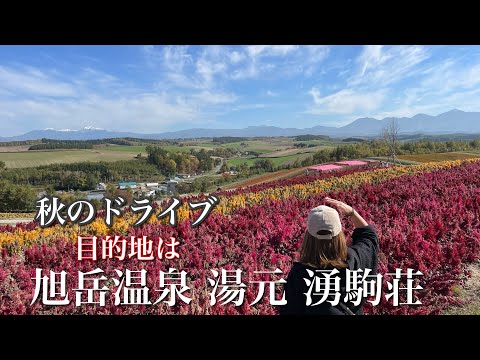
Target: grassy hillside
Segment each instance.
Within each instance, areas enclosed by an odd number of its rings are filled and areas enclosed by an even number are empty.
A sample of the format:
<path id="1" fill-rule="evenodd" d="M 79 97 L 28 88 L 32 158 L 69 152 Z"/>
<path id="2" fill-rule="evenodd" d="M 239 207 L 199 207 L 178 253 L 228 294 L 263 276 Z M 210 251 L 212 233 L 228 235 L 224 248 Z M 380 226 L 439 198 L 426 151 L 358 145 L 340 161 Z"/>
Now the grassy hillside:
<path id="1" fill-rule="evenodd" d="M 71 163 L 85 161 L 106 161 L 129 160 L 133 159 L 136 154 L 141 151 L 136 151 L 135 153 L 124 151 L 114 151 L 99 149 L 78 149 L 76 150 L 62 150 L 40 151 L 32 151 L 16 152 L 0 153 L 0 160 L 5 162 L 7 168 L 17 168 L 34 167 L 42 165 L 47 165 L 57 163 Z M 145 151 L 143 154 L 146 155 Z"/>

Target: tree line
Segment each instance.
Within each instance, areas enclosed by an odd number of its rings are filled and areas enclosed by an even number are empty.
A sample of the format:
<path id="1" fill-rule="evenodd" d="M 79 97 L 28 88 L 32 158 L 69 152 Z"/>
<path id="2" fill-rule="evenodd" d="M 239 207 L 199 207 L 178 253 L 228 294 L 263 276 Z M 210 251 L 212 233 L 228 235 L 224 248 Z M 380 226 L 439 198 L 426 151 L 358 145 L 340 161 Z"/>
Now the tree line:
<path id="1" fill-rule="evenodd" d="M 82 141 L 60 141 L 56 142 L 52 142 L 44 143 L 33 145 L 28 148 L 28 150 L 42 150 L 65 149 L 91 149 L 93 148 L 93 144 Z"/>
<path id="2" fill-rule="evenodd" d="M 37 144 L 41 142 L 41 140 L 25 140 L 23 141 L 1 141 L 0 143 L 0 147 L 23 146 L 26 145 L 30 145 Z"/>
<path id="3" fill-rule="evenodd" d="M 5 180 L 0 180 L 0 212 L 30 211 L 35 211 L 36 192 L 29 186 L 17 185 Z"/>
<path id="4" fill-rule="evenodd" d="M 150 164 L 155 165 L 162 174 L 166 176 L 171 176 L 177 173 L 185 173 L 192 174 L 212 170 L 215 164 L 213 159 L 211 157 L 214 151 L 207 151 L 204 149 L 197 150 L 191 148 L 189 153 L 180 151 L 178 152 L 170 152 L 161 147 L 149 145 L 146 147 L 147 157 L 147 162 Z"/>
<path id="5" fill-rule="evenodd" d="M 332 139 L 328 136 L 324 135 L 318 135 L 306 134 L 304 135 L 299 135 L 294 138 L 295 141 L 301 141 L 318 140 L 330 140 Z"/>
<path id="6" fill-rule="evenodd" d="M 332 149 L 323 149 L 317 152 L 312 156 L 300 162 L 302 166 L 308 166 L 313 164 L 345 160 L 359 158 L 370 157 L 389 156 L 390 150 L 387 144 L 382 140 L 373 140 L 360 143 L 340 145 Z M 396 147 L 396 155 L 418 154 L 439 153 L 445 152 L 462 151 L 476 150 L 480 149 L 480 139 L 468 141 L 455 140 L 443 141 L 433 141 L 427 140 L 400 142 Z"/>
<path id="7" fill-rule="evenodd" d="M 151 143 L 160 143 L 165 144 L 165 141 L 153 140 L 138 139 L 132 138 L 110 138 L 102 139 L 80 140 L 60 140 L 54 139 L 42 138 L 40 143 L 36 143 L 29 147 L 29 150 L 39 150 L 62 149 L 91 149 L 95 146 L 102 145 L 110 145 L 133 146 L 141 145 Z M 172 141 L 168 144 L 174 144 Z"/>
<path id="8" fill-rule="evenodd" d="M 122 160 L 113 162 L 81 162 L 66 164 L 54 164 L 41 166 L 34 168 L 5 169 L 1 173 L 1 178 L 16 184 L 40 186 L 52 185 L 55 190 L 88 190 L 95 189 L 98 182 L 140 181 L 157 180 L 163 176 L 156 166 L 149 164 L 145 161 L 131 160 Z"/>
<path id="9" fill-rule="evenodd" d="M 248 140 L 248 138 L 244 137 L 237 137 L 229 136 L 226 136 L 222 137 L 213 137 L 212 142 L 215 143 L 225 144 L 226 143 L 243 142 Z"/>
<path id="10" fill-rule="evenodd" d="M 123 138 L 109 138 L 99 139 L 77 140 L 65 140 L 44 138 L 36 140 L 14 141 L 8 141 L 0 142 L 0 147 L 5 147 L 31 145 L 28 150 L 39 150 L 62 149 L 90 149 L 97 145 L 111 145 L 134 146 L 154 144 L 155 145 L 182 145 L 177 140 L 154 139 L 144 139 L 129 137 Z"/>

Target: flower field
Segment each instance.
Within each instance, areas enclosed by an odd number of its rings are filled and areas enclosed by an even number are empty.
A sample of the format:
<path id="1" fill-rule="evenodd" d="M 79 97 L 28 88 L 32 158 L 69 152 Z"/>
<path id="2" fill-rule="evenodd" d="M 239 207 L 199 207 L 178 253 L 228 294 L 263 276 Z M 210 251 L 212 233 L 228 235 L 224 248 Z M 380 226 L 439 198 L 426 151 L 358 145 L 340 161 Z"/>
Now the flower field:
<path id="1" fill-rule="evenodd" d="M 255 278 L 254 271 L 281 269 L 285 277 L 292 264 L 292 259 L 299 247 L 304 233 L 309 209 L 323 203 L 323 197 L 329 196 L 352 204 L 363 217 L 376 226 L 380 241 L 379 270 L 386 280 L 390 280 L 388 273 L 394 272 L 395 268 L 420 270 L 424 274 L 419 280 L 423 289 L 414 293 L 423 305 L 413 306 L 394 306 L 383 297 L 378 307 L 366 306 L 366 314 L 436 314 L 457 301 L 453 296 L 453 288 L 463 282 L 467 276 L 466 265 L 477 260 L 480 253 L 480 161 L 468 159 L 370 170 L 345 170 L 333 173 L 305 176 L 256 185 L 249 188 L 216 193 L 220 202 L 204 223 L 194 229 L 189 225 L 195 214 L 184 204 L 178 211 L 179 223 L 175 228 L 152 216 L 150 221 L 139 227 L 131 226 L 137 215 L 130 212 L 117 219 L 112 229 L 108 229 L 100 213 L 95 221 L 85 227 L 56 225 L 43 229 L 32 223 L 0 227 L 0 314 L 278 314 L 277 307 L 270 305 L 267 288 L 264 297 L 255 305 L 249 306 L 256 298 L 258 287 L 247 285 L 243 306 L 210 304 L 210 286 L 211 269 L 241 269 L 244 284 Z M 155 305 L 115 305 L 113 296 L 109 296 L 105 306 L 75 305 L 75 290 L 78 286 L 77 271 L 90 271 L 98 267 L 103 270 L 108 278 L 115 278 L 115 270 L 147 270 L 147 285 L 152 302 L 158 297 L 159 272 L 173 268 L 186 271 L 188 289 L 184 294 L 193 300 L 189 304 L 179 301 L 173 306 L 160 302 Z M 112 234 L 127 236 L 147 236 L 152 239 L 174 237 L 179 241 L 179 259 L 143 261 L 132 258 L 127 260 L 109 259 L 93 261 L 77 261 L 77 234 L 102 236 Z M 71 301 L 68 305 L 54 306 L 43 305 L 39 299 L 31 306 L 35 288 L 35 268 L 40 268 L 44 271 L 67 272 L 67 290 Z M 343 222 L 348 239 L 353 229 L 351 223 Z M 117 285 L 110 281 L 107 285 L 113 295 Z M 282 290 L 278 287 L 277 298 Z"/>

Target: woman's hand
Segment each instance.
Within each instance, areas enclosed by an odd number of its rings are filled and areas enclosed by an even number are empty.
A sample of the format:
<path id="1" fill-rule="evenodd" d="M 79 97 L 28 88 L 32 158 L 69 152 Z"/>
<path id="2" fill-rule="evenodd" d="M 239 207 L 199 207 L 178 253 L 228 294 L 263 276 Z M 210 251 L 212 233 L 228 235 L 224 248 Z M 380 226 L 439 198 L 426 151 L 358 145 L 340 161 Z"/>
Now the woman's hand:
<path id="1" fill-rule="evenodd" d="M 362 217 L 358 212 L 354 211 L 354 209 L 350 206 L 340 201 L 326 197 L 324 200 L 330 204 L 334 205 L 338 208 L 340 212 L 348 216 L 350 216 L 355 228 L 365 227 L 369 225 L 368 224 Z"/>
<path id="2" fill-rule="evenodd" d="M 345 203 L 342 202 L 338 200 L 332 199 L 326 196 L 325 201 L 328 203 L 336 206 L 340 211 L 342 213 L 349 216 L 353 215 L 353 208 Z"/>

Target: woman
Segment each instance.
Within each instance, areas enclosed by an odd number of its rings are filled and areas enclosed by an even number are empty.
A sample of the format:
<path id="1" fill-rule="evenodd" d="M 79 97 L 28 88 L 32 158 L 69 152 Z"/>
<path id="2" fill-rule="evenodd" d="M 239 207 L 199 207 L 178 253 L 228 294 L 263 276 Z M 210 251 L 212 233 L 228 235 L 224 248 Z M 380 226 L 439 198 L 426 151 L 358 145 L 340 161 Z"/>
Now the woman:
<path id="1" fill-rule="evenodd" d="M 352 235 L 352 246 L 347 246 L 339 214 L 334 208 L 322 205 L 310 210 L 307 222 L 307 227 L 301 247 L 299 261 L 294 263 L 288 275 L 285 287 L 285 297 L 288 303 L 280 308 L 280 314 L 333 314 L 343 315 L 363 314 L 363 305 L 366 299 L 364 297 L 358 306 L 354 306 L 352 296 L 358 295 L 358 291 L 349 293 L 349 301 L 345 301 L 346 289 L 346 270 L 371 269 L 369 275 L 375 275 L 377 271 L 378 255 L 378 238 L 374 226 L 368 223 L 350 206 L 342 202 L 326 197 L 326 202 L 338 208 L 341 213 L 351 219 L 355 228 Z M 334 307 L 329 301 L 335 301 L 334 277 L 332 273 L 329 297 L 323 301 L 325 291 L 321 292 L 315 283 L 311 286 L 315 276 L 324 280 L 320 288 L 326 288 L 326 276 L 315 270 L 334 270 L 335 268 L 340 272 L 336 274 L 340 279 L 340 302 Z"/>

